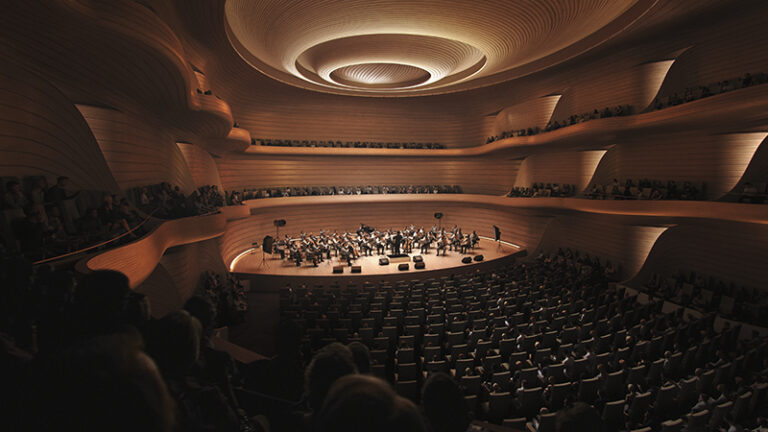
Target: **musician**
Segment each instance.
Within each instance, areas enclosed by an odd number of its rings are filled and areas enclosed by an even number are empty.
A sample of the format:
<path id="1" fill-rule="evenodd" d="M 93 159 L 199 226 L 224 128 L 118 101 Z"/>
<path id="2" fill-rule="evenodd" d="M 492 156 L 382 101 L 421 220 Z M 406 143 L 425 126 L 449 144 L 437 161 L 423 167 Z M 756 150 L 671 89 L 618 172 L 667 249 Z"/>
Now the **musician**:
<path id="1" fill-rule="evenodd" d="M 348 265 L 349 266 L 353 265 L 352 264 L 352 260 L 356 258 L 354 246 L 353 247 L 352 243 L 348 243 L 347 245 L 346 252 L 346 257 Z"/>
<path id="2" fill-rule="evenodd" d="M 439 256 L 442 249 L 444 257 L 446 254 L 446 246 L 447 242 L 443 236 L 441 236 L 438 241 L 437 246 L 437 256 Z"/>
<path id="3" fill-rule="evenodd" d="M 430 239 L 428 236 L 424 236 L 426 237 L 421 241 L 421 253 L 423 254 L 427 254 L 431 243 Z"/>
<path id="4" fill-rule="evenodd" d="M 401 253 L 401 245 L 403 238 L 403 237 L 400 231 L 398 231 L 396 235 L 392 238 L 392 253 L 396 255 L 400 255 Z"/>
<path id="5" fill-rule="evenodd" d="M 384 242 L 381 237 L 377 237 L 375 241 L 375 245 L 377 252 L 378 255 L 383 255 L 385 252 L 386 247 Z"/>
<path id="6" fill-rule="evenodd" d="M 479 242 L 479 237 L 474 229 L 470 236 L 470 240 L 471 246 L 470 246 L 474 251 L 474 249 Z"/>

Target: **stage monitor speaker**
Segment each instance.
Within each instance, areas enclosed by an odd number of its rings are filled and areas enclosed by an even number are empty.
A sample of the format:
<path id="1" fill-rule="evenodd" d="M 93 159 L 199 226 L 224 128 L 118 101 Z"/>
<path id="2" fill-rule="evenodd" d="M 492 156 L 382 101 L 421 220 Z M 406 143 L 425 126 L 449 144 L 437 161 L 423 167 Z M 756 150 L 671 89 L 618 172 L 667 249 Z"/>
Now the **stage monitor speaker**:
<path id="1" fill-rule="evenodd" d="M 474 257 L 474 261 L 479 262 L 484 260 L 484 256 L 482 255 L 477 255 L 475 256 Z"/>
<path id="2" fill-rule="evenodd" d="M 333 267 L 333 273 L 343 273 L 344 266 L 342 265 L 338 265 Z"/>
<path id="3" fill-rule="evenodd" d="M 422 261 L 418 261 L 420 262 L 415 262 L 414 266 L 416 270 L 417 269 L 424 269 L 425 267 L 425 263 Z"/>
<path id="4" fill-rule="evenodd" d="M 398 270 L 401 271 L 405 271 L 409 270 L 409 264 L 407 263 L 402 263 L 398 265 Z"/>
<path id="5" fill-rule="evenodd" d="M 269 253 L 271 254 L 273 250 L 274 239 L 272 236 L 268 235 L 266 236 L 265 236 L 263 240 L 262 249 L 264 253 Z"/>
<path id="6" fill-rule="evenodd" d="M 412 257 L 412 261 L 416 263 L 423 262 L 423 257 L 421 255 L 417 255 Z"/>
<path id="7" fill-rule="evenodd" d="M 472 258 L 467 256 L 467 257 L 462 258 L 462 263 L 467 264 L 471 263 L 472 262 Z"/>
<path id="8" fill-rule="evenodd" d="M 351 269 L 351 273 L 361 273 L 361 266 L 357 265 L 359 266 L 352 266 Z"/>
<path id="9" fill-rule="evenodd" d="M 388 258 L 386 257 L 382 257 L 384 258 L 379 258 L 379 265 L 385 266 L 383 265 L 389 265 L 390 262 Z"/>

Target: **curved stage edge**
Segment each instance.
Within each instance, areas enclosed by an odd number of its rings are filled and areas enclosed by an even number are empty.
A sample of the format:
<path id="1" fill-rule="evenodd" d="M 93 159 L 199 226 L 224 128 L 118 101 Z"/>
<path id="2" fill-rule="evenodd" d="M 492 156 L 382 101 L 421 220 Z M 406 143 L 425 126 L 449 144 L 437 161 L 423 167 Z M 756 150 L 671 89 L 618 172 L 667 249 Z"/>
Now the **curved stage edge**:
<path id="1" fill-rule="evenodd" d="M 234 262 L 231 269 L 237 276 L 251 280 L 253 286 L 260 290 L 281 288 L 287 285 L 296 286 L 303 284 L 307 286 L 361 284 L 359 283 L 405 280 L 415 278 L 423 279 L 440 277 L 453 274 L 487 270 L 511 264 L 515 259 L 526 255 L 526 250 L 505 242 L 497 243 L 491 239 L 481 238 L 479 245 L 467 255 L 453 251 L 444 256 L 437 257 L 433 248 L 426 254 L 422 254 L 417 251 L 408 255 L 409 270 L 398 271 L 398 263 L 394 262 L 384 266 L 378 264 L 379 255 L 360 258 L 352 262 L 352 266 L 361 266 L 361 273 L 351 273 L 351 269 L 346 262 L 340 262 L 336 256 L 331 261 L 327 260 L 315 267 L 310 264 L 304 263 L 298 268 L 292 262 L 281 260 L 278 255 L 267 256 L 260 250 L 248 250 Z M 425 269 L 415 269 L 411 257 L 421 255 L 424 259 Z M 461 263 L 461 258 L 483 255 L 485 260 L 468 264 Z M 344 265 L 344 273 L 331 273 L 335 265 Z"/>

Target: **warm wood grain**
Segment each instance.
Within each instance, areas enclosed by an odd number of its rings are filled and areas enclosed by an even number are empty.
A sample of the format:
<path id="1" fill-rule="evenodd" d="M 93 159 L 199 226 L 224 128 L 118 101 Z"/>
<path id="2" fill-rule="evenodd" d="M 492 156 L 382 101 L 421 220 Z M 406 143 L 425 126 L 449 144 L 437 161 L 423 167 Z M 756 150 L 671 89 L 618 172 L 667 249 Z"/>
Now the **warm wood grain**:
<path id="1" fill-rule="evenodd" d="M 353 157 L 268 156 L 254 157 L 232 155 L 216 160 L 225 190 L 249 188 L 296 186 L 419 185 L 460 185 L 465 192 L 498 195 L 506 193 L 513 183 L 520 161 L 484 158 L 439 158 Z"/>
<path id="2" fill-rule="evenodd" d="M 493 128 L 489 136 L 498 136 L 502 133 L 505 132 L 538 127 L 543 130 L 551 118 L 556 106 L 562 95 L 550 95 L 535 99 L 513 106 L 504 109 L 496 115 L 493 125 Z"/>
<path id="3" fill-rule="evenodd" d="M 768 244 L 765 240 L 768 235 L 768 228 L 762 224 L 736 223 L 714 223 L 702 220 L 702 222 L 671 227 L 659 238 L 642 270 L 632 282 L 638 287 L 646 283 L 654 272 L 664 276 L 673 276 L 682 271 L 688 274 L 693 271 L 706 277 L 714 277 L 727 283 L 732 283 L 750 288 L 764 289 L 768 271 L 764 261 L 768 253 Z"/>
<path id="4" fill-rule="evenodd" d="M 97 270 L 106 269 L 119 271 L 128 276 L 132 289 L 137 286 L 150 276 L 168 248 L 203 241 L 217 237 L 224 233 L 227 221 L 222 213 L 209 216 L 201 216 L 165 221 L 148 235 L 132 243 L 106 251 L 88 259 L 86 265 L 89 270 Z"/>
<path id="5" fill-rule="evenodd" d="M 570 152 L 547 152 L 534 154 L 524 159 L 521 165 L 514 186 L 529 187 L 534 183 L 553 183 L 575 185 L 577 193 L 583 191 L 593 176 L 599 162 L 606 152 L 602 150 L 591 150 L 593 151 Z"/>
<path id="6" fill-rule="evenodd" d="M 81 105 L 77 107 L 83 115 L 97 140 L 112 173 L 122 190 L 134 187 L 166 182 L 179 186 L 185 193 L 189 193 L 196 187 L 182 153 L 169 133 L 161 128 L 143 122 L 139 119 L 112 109 Z"/>
<path id="7" fill-rule="evenodd" d="M 203 288 L 204 276 L 205 272 L 211 271 L 222 275 L 228 270 L 224 267 L 218 247 L 218 243 L 215 239 L 211 239 L 185 245 L 174 247 L 165 252 L 150 275 L 140 284 L 133 289 L 147 295 L 150 301 L 152 316 L 158 318 L 163 316 L 170 312 L 180 309 L 189 298 Z"/>
<path id="8" fill-rule="evenodd" d="M 195 144 L 183 143 L 176 143 L 184 158 L 195 187 L 199 187 L 209 185 L 216 185 L 220 191 L 223 191 L 222 185 L 217 166 L 212 156 L 204 149 Z"/>
<path id="9" fill-rule="evenodd" d="M 0 140 L 0 170 L 3 176 L 46 176 L 50 185 L 59 176 L 69 176 L 74 188 L 81 189 L 117 191 L 118 187 L 110 171 L 98 145 L 85 120 L 68 98 L 52 85 L 37 75 L 6 62 L 0 62 L 0 129 L 2 136 Z"/>
<path id="10" fill-rule="evenodd" d="M 414 195 L 415 199 L 406 200 L 386 199 L 393 196 L 379 196 L 380 201 L 356 201 L 345 197 L 316 197 L 329 199 L 322 204 L 317 200 L 295 198 L 295 204 L 290 203 L 290 198 L 279 198 L 259 201 L 259 207 L 253 208 L 251 217 L 231 222 L 227 225 L 227 231 L 221 239 L 221 250 L 225 262 L 228 266 L 236 255 L 249 248 L 253 242 L 261 243 L 265 235 L 275 236 L 274 219 L 286 219 L 288 225 L 280 230 L 280 234 L 298 234 L 302 232 L 318 232 L 322 230 L 356 230 L 362 222 L 378 229 L 399 228 L 412 224 L 427 227 L 438 224 L 432 215 L 436 212 L 444 213 L 442 224 L 447 227 L 460 226 L 465 230 L 477 230 L 479 235 L 493 236 L 493 225 L 498 225 L 502 232 L 502 238 L 525 248 L 535 246 L 546 224 L 551 217 L 524 209 L 519 211 L 495 208 L 482 202 L 482 197 L 474 203 L 460 201 L 452 202 L 450 198 L 431 201 L 430 196 Z M 275 201 L 274 205 L 269 205 L 268 201 Z"/>
<path id="11" fill-rule="evenodd" d="M 658 237 L 665 231 L 666 227 L 643 226 L 622 222 L 621 219 L 596 215 L 572 215 L 568 216 L 558 216 L 549 224 L 537 251 L 534 255 L 541 251 L 548 252 L 557 252 L 558 248 L 570 248 L 581 253 L 587 253 L 593 258 L 598 257 L 604 266 L 609 260 L 617 271 L 617 277 L 624 279 L 632 277 L 639 271 Z"/>
<path id="12" fill-rule="evenodd" d="M 664 182 L 671 180 L 678 182 L 687 181 L 699 183 L 706 182 L 707 198 L 717 199 L 732 189 L 744 173 L 756 150 L 767 134 L 763 132 L 713 135 L 687 134 L 667 135 L 651 137 L 620 143 L 606 152 L 597 169 L 591 183 L 607 185 L 615 178 L 622 182 L 628 178 L 634 181 L 644 178 L 660 180 Z"/>

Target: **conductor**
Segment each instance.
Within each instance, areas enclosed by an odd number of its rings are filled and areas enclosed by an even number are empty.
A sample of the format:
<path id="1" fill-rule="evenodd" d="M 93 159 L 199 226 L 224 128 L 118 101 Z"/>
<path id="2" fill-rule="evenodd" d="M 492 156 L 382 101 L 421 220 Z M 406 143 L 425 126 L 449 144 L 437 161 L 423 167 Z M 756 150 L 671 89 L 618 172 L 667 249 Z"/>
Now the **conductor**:
<path id="1" fill-rule="evenodd" d="M 400 255 L 401 253 L 400 248 L 403 238 L 403 237 L 400 231 L 398 231 L 396 235 L 393 238 L 392 249 L 393 247 L 392 253 L 395 255 Z"/>

